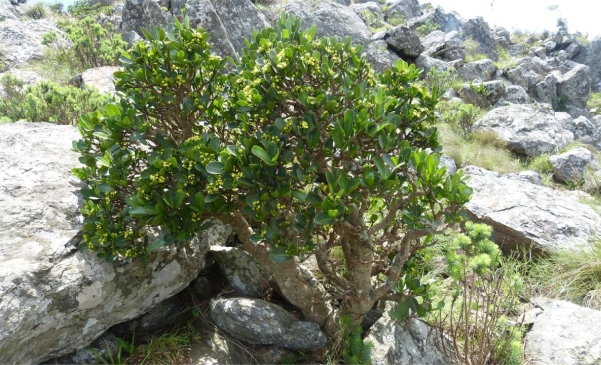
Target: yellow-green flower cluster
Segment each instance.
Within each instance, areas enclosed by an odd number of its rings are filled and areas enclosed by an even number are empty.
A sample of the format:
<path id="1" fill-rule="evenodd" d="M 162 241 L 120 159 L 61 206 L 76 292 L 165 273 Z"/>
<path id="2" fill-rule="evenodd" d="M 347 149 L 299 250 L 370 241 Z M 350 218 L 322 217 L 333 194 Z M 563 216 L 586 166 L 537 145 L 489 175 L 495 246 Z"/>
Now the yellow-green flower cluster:
<path id="1" fill-rule="evenodd" d="M 258 212 L 261 208 L 261 202 L 259 201 L 254 201 L 252 204 L 252 210 L 256 212 Z"/>
<path id="2" fill-rule="evenodd" d="M 309 53 L 304 53 L 300 58 L 303 63 L 305 66 L 306 67 L 310 67 L 317 68 L 319 67 L 319 63 L 320 61 L 315 57 L 314 57 Z"/>
<path id="3" fill-rule="evenodd" d="M 204 166 L 208 165 L 209 163 L 213 161 L 215 156 L 211 153 L 206 151 L 199 151 L 199 155 L 201 164 Z"/>
<path id="4" fill-rule="evenodd" d="M 276 56 L 276 67 L 280 69 L 281 69 L 285 68 L 288 64 L 289 61 L 285 53 L 285 49 L 282 49 Z"/>
<path id="5" fill-rule="evenodd" d="M 279 138 L 278 136 L 275 136 L 271 134 L 268 132 L 264 133 L 263 132 L 262 139 L 269 142 L 278 143 L 280 139 Z"/>
<path id="6" fill-rule="evenodd" d="M 214 177 L 214 181 L 207 184 L 206 189 L 208 194 L 216 194 L 220 191 L 219 190 L 223 184 L 223 179 L 221 175 L 217 175 Z"/>
<path id="7" fill-rule="evenodd" d="M 196 212 L 192 212 L 191 217 L 192 222 L 199 222 L 202 217 L 201 218 L 201 213 Z"/>
<path id="8" fill-rule="evenodd" d="M 154 174 L 151 174 L 149 177 L 150 181 L 154 183 L 165 183 L 166 180 L 164 176 L 162 176 L 158 173 Z"/>

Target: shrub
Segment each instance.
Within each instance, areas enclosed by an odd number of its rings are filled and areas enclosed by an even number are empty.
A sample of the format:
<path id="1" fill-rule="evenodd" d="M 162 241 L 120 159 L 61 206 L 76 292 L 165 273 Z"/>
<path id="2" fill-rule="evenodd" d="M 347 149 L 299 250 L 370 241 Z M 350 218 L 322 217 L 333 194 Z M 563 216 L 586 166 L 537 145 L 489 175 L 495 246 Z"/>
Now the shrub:
<path id="1" fill-rule="evenodd" d="M 0 101 L 0 116 L 6 117 L 12 121 L 23 120 L 34 122 L 53 122 L 59 124 L 75 124 L 81 113 L 88 113 L 97 109 L 108 101 L 108 96 L 100 95 L 96 90 L 81 89 L 70 86 L 63 87 L 56 83 L 47 81 L 42 81 L 32 86 L 26 86 L 23 81 L 6 74 L 0 81 L 0 85 L 4 94 Z"/>
<path id="2" fill-rule="evenodd" d="M 512 361 L 517 357 L 521 358 L 521 346 L 516 346 L 516 342 L 521 345 L 521 332 L 509 322 L 507 316 L 515 312 L 518 304 L 518 295 L 522 290 L 523 283 L 520 275 L 510 270 L 502 264 L 503 260 L 498 246 L 488 239 L 492 232 L 492 227 L 482 224 L 467 222 L 465 228 L 465 234 L 454 234 L 443 247 L 446 254 L 447 270 L 451 283 L 446 289 L 448 302 L 446 307 L 431 318 L 437 331 L 437 345 L 442 352 L 455 363 L 480 365 L 504 363 L 506 359 Z"/>
<path id="3" fill-rule="evenodd" d="M 364 342 L 362 338 L 362 327 L 358 326 L 352 327 L 352 320 L 348 317 L 340 317 L 341 329 L 343 333 L 343 344 L 342 357 L 346 365 L 369 365 L 371 362 L 371 349 L 374 345 L 370 342 Z"/>
<path id="4" fill-rule="evenodd" d="M 449 89 L 457 80 L 457 73 L 451 68 L 441 71 L 435 67 L 431 67 L 428 72 L 424 80 L 426 84 L 431 90 L 435 87 L 442 93 Z"/>
<path id="5" fill-rule="evenodd" d="M 422 37 L 426 36 L 432 32 L 439 29 L 440 25 L 436 23 L 435 23 L 428 19 L 425 23 L 415 29 L 416 33 L 421 37 Z"/>
<path id="6" fill-rule="evenodd" d="M 43 3 L 36 3 L 36 4 L 26 11 L 25 14 L 28 17 L 36 20 L 45 18 L 47 16 L 47 12 L 45 7 Z"/>
<path id="7" fill-rule="evenodd" d="M 82 249 L 95 251 L 105 260 L 143 258 L 160 247 L 174 243 L 182 245 L 208 224 L 204 221 L 211 216 L 231 225 L 246 251 L 272 274 L 283 296 L 302 310 L 306 319 L 320 324 L 331 336 L 339 332 L 338 317 L 349 315 L 354 328 L 375 303 L 391 294 L 408 260 L 427 242 L 429 236 L 460 220 L 462 208 L 472 192 L 459 173 L 449 177 L 438 165 L 440 156 L 424 149 L 439 150 L 433 112 L 436 101 L 425 88 L 415 83 L 420 71 L 402 61 L 377 78 L 365 59 L 359 57 L 362 48 L 351 44 L 350 39 L 314 39 L 315 27 L 302 32 L 298 18 L 282 16 L 276 29 L 269 28 L 253 34 L 240 60 L 229 74 L 224 73 L 225 60 L 210 54 L 207 31 L 190 29 L 177 22 L 168 28 L 144 32 L 148 42 L 140 42 L 122 59 L 125 70 L 115 74 L 117 89 L 124 94 L 119 103 L 106 105 L 105 109 L 82 117 L 79 124 L 83 139 L 74 144 L 85 166 L 73 172 L 88 185 L 82 192 L 85 199 Z M 315 254 L 320 271 L 333 290 L 329 295 L 310 283 L 294 258 Z M 340 276 L 331 265 L 327 256 L 333 247 L 342 247 L 349 277 Z M 378 203 L 385 208 L 368 223 L 368 215 Z M 325 297 L 331 295 L 341 300 L 341 307 L 333 308 Z M 160 228 L 160 237 L 152 239 L 145 233 L 151 228 Z M 402 293 L 404 300 L 414 295 L 409 291 Z"/>
<path id="8" fill-rule="evenodd" d="M 59 28 L 63 30 L 66 34 L 69 42 L 57 38 L 56 34 L 52 37 L 44 35 L 43 42 L 52 46 L 68 58 L 76 62 L 81 69 L 86 69 L 95 67 L 116 65 L 121 54 L 128 44 L 122 40 L 121 35 L 114 31 L 114 27 L 109 21 L 104 25 L 99 24 L 94 18 L 88 17 L 77 20 L 67 20 L 59 22 Z"/>
<path id="9" fill-rule="evenodd" d="M 485 54 L 480 53 L 480 47 L 479 43 L 474 40 L 473 38 L 469 37 L 463 42 L 463 46 L 465 50 L 465 62 L 468 63 L 488 58 Z"/>
<path id="10" fill-rule="evenodd" d="M 469 139 L 473 132 L 473 125 L 482 114 L 482 110 L 478 107 L 471 104 L 467 104 L 460 102 L 454 102 L 450 103 L 440 103 L 438 110 L 441 115 L 441 120 L 445 123 L 449 124 L 452 128 L 464 138 Z"/>

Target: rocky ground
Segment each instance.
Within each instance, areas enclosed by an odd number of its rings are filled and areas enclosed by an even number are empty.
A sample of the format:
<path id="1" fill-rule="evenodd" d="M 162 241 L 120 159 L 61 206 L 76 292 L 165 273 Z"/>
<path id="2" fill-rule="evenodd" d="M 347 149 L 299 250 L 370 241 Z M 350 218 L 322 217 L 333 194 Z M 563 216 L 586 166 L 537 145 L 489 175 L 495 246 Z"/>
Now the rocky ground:
<path id="1" fill-rule="evenodd" d="M 168 24 L 185 6 L 192 25 L 208 29 L 216 53 L 237 58 L 252 30 L 267 27 L 283 11 L 302 18 L 304 28 L 317 24 L 319 36 L 351 37 L 354 42 L 364 46 L 364 54 L 376 70 L 384 71 L 400 58 L 417 65 L 426 77 L 431 70 L 451 76 L 453 85 L 446 83 L 442 102 L 477 105 L 482 112 L 470 130 L 474 133 L 493 131 L 507 152 L 521 162 L 542 158 L 550 165 L 548 176 L 525 168 L 505 174 L 458 161 L 442 143 L 449 172 L 462 168 L 475 192 L 467 207 L 471 218 L 493 226 L 493 238 L 507 253 L 527 249 L 546 254 L 565 249 L 578 249 L 601 234 L 601 218 L 594 188 L 584 189 L 583 179 L 596 174 L 601 146 L 601 114 L 590 101 L 601 91 L 601 40 L 553 31 L 536 35 L 511 33 L 503 28 L 492 28 L 482 18 L 464 19 L 458 14 L 412 0 L 362 1 L 320 1 L 180 0 L 176 1 L 128 0 L 115 6 L 110 20 L 129 42 L 140 38 L 140 27 Z M 318 352 L 329 344 L 325 334 L 315 325 L 264 299 L 270 298 L 256 280 L 262 271 L 232 240 L 230 228 L 218 225 L 198 237 L 186 248 L 161 250 L 147 266 L 110 264 L 71 249 L 68 244 L 78 242 L 81 225 L 79 184 L 69 171 L 79 163 L 70 143 L 79 137 L 74 127 L 20 122 L 0 125 L 0 220 L 0 363 L 88 362 L 96 359 L 85 347 L 91 343 L 102 352 L 108 347 L 116 357 L 115 334 L 125 339 L 134 330 L 151 332 L 183 311 L 183 294 L 172 296 L 187 287 L 206 313 L 203 319 L 216 325 L 206 328 L 197 323 L 203 334 L 190 354 L 199 363 L 276 363 L 299 350 Z M 525 364 L 561 364 L 594 363 L 601 360 L 601 312 L 561 300 L 531 298 L 524 322 L 530 329 L 525 337 Z M 42 39 L 48 31 L 60 32 L 52 16 L 36 20 L 26 17 L 27 5 L 0 4 L 0 70 L 34 84 L 43 78 L 30 66 L 46 54 Z M 385 309 L 375 313 L 367 337 L 373 342 L 372 361 L 378 364 L 447 364 L 446 360 L 428 340 L 426 324 L 416 320 L 403 326 L 390 319 Z M 75 79 L 80 87 L 94 86 L 106 93 L 114 92 L 111 76 L 114 68 L 89 69 Z M 228 279 L 218 286 L 216 277 Z M 258 351 L 248 354 L 253 344 Z M 219 290 L 228 295 L 215 296 Z"/>

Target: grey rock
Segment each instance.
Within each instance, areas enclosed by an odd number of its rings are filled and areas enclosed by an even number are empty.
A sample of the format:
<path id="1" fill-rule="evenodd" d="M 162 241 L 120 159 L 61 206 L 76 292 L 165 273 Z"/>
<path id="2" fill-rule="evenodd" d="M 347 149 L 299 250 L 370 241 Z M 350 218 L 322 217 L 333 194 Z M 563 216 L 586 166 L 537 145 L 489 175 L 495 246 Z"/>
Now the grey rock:
<path id="1" fill-rule="evenodd" d="M 213 298 L 210 303 L 210 316 L 217 326 L 236 338 L 254 344 L 275 345 L 294 350 L 317 350 L 326 346 L 328 337 L 321 331 L 316 323 L 300 321 L 282 308 L 274 304 L 259 299 L 241 298 Z"/>
<path id="2" fill-rule="evenodd" d="M 249 0 L 211 0 L 217 14 L 227 32 L 227 36 L 237 54 L 240 55 L 242 50 L 245 46 L 245 40 L 251 38 L 253 30 L 261 30 L 271 25 L 263 13 L 257 9 L 255 5 Z M 212 28 L 208 28 L 212 35 L 211 41 L 215 43 L 220 40 L 212 34 Z"/>
<path id="3" fill-rule="evenodd" d="M 365 341 L 369 341 L 373 343 L 371 354 L 371 362 L 375 365 L 397 365 L 395 364 L 418 365 L 426 364 L 433 365 L 445 365 L 450 364 L 438 350 L 433 341 L 435 336 L 430 336 L 430 328 L 425 323 L 413 318 L 401 324 L 389 316 L 389 305 L 387 309 L 382 316 L 371 328 L 365 337 Z"/>
<path id="4" fill-rule="evenodd" d="M 104 66 L 101 67 L 89 69 L 83 72 L 82 76 L 82 88 L 89 88 L 87 87 L 95 88 L 101 93 L 108 93 L 115 94 L 115 87 L 114 83 L 113 74 L 117 71 L 121 70 L 121 67 Z"/>
<path id="5" fill-rule="evenodd" d="M 535 85 L 544 79 L 526 64 L 520 64 L 506 71 L 505 75 L 509 81 L 510 81 L 514 84 L 522 86 L 524 89 L 528 90 Z"/>
<path id="6" fill-rule="evenodd" d="M 531 99 L 526 92 L 522 86 L 516 85 L 511 85 L 506 88 L 506 94 L 498 103 L 526 104 L 531 104 Z"/>
<path id="7" fill-rule="evenodd" d="M 538 365 L 547 364 L 562 365 L 585 364 L 593 364 L 601 358 L 601 312 L 588 308 L 584 308 L 570 302 L 559 300 L 543 307 L 543 311 L 536 319 L 531 330 L 525 335 L 525 362 Z"/>
<path id="8" fill-rule="evenodd" d="M 150 29 L 152 26 L 165 27 L 174 20 L 170 12 L 162 10 L 161 5 L 158 0 L 126 0 L 124 6 L 122 15 L 121 30 L 123 32 L 133 31 L 140 35 L 142 34 L 141 29 L 142 28 Z"/>
<path id="9" fill-rule="evenodd" d="M 556 100 L 557 96 L 557 78 L 553 72 L 545 76 L 544 80 L 537 83 L 530 89 L 530 94 L 538 101 L 542 103 L 552 104 Z"/>
<path id="10" fill-rule="evenodd" d="M 544 153 L 556 151 L 565 147 L 573 140 L 573 133 L 565 130 L 559 121 L 555 118 L 554 113 L 549 106 L 529 104 L 522 105 L 513 104 L 493 109 L 474 124 L 474 130 L 494 130 L 501 139 L 507 142 L 508 148 L 516 153 L 533 157 Z"/>
<path id="11" fill-rule="evenodd" d="M 382 73 L 394 65 L 399 59 L 398 55 L 393 52 L 389 51 L 387 42 L 383 40 L 379 40 L 369 43 L 364 52 L 364 56 L 376 72 Z"/>
<path id="12" fill-rule="evenodd" d="M 116 359 L 119 352 L 119 339 L 109 330 L 93 341 L 90 345 L 85 348 L 80 349 L 72 353 L 56 358 L 45 361 L 43 364 L 96 364 L 98 361 L 98 355 L 102 356 L 105 360 L 111 358 Z"/>
<path id="13" fill-rule="evenodd" d="M 527 182 L 536 185 L 542 186 L 544 185 L 542 181 L 541 176 L 537 172 L 533 171 L 525 170 L 527 171 L 522 171 L 514 173 L 510 173 L 503 176 L 506 178 L 521 181 Z"/>
<path id="14" fill-rule="evenodd" d="M 291 13 L 303 20 L 302 29 L 307 29 L 313 25 L 317 25 L 317 35 L 323 37 L 337 36 L 341 39 L 348 36 L 352 38 L 353 42 L 363 45 L 367 45 L 371 37 L 371 33 L 368 27 L 363 21 L 353 10 L 346 6 L 335 3 L 323 1 L 316 2 L 300 0 L 294 0 L 285 6 L 285 13 Z"/>
<path id="15" fill-rule="evenodd" d="M 368 27 L 379 28 L 385 25 L 384 16 L 378 4 L 373 1 L 355 4 L 350 5 L 350 7 L 364 22 Z"/>
<path id="16" fill-rule="evenodd" d="M 564 97 L 571 104 L 579 108 L 586 108 L 586 105 L 591 88 L 591 79 L 588 66 L 582 65 L 578 65 L 562 76 L 557 85 L 558 97 Z"/>
<path id="17" fill-rule="evenodd" d="M 486 98 L 487 102 L 492 105 L 496 103 L 500 99 L 507 95 L 507 89 L 504 81 L 498 80 L 493 80 L 495 81 L 490 81 L 483 83 L 487 93 Z"/>
<path id="18" fill-rule="evenodd" d="M 551 52 L 554 51 L 557 46 L 557 43 L 554 41 L 548 41 L 546 42 L 545 43 L 545 48 L 547 52 Z"/>
<path id="19" fill-rule="evenodd" d="M 251 256 L 245 251 L 241 249 L 233 247 L 211 246 L 211 255 L 220 267 L 231 286 L 238 292 L 243 295 L 259 298 L 263 298 L 263 289 L 265 282 L 261 268 Z"/>
<path id="20" fill-rule="evenodd" d="M 393 2 L 386 11 L 385 14 L 388 19 L 403 19 L 407 20 L 413 18 L 415 18 L 424 15 L 420 7 L 418 0 L 398 0 L 400 1 Z"/>
<path id="21" fill-rule="evenodd" d="M 180 10 L 176 7 L 185 6 L 186 14 L 189 18 L 191 27 L 201 27 L 209 30 L 211 36 L 210 40 L 212 44 L 212 51 L 218 55 L 224 57 L 228 56 L 232 57 L 236 57 L 236 50 L 229 36 L 229 34 L 217 11 L 210 0 L 188 0 L 176 6 L 172 6 L 172 11 L 174 14 Z"/>
<path id="22" fill-rule="evenodd" d="M 523 325 L 533 324 L 537 319 L 538 316 L 544 312 L 541 308 L 534 308 L 520 315 L 517 320 L 517 323 Z"/>
<path id="23" fill-rule="evenodd" d="M 445 13 L 442 9 L 438 7 L 418 17 L 407 20 L 407 26 L 415 31 L 419 27 L 424 25 L 429 22 L 435 24 L 439 26 L 439 30 L 444 32 L 457 31 L 461 31 L 461 20 L 456 14 L 452 13 Z"/>
<path id="24" fill-rule="evenodd" d="M 440 157 L 439 167 L 443 167 L 443 165 L 446 169 L 446 174 L 449 175 L 454 175 L 457 171 L 457 167 L 456 163 L 453 158 L 447 155 L 443 154 Z"/>
<path id="25" fill-rule="evenodd" d="M 582 48 L 579 44 L 575 43 L 571 43 L 565 50 L 567 58 L 572 59 L 578 55 L 582 49 Z"/>
<path id="26" fill-rule="evenodd" d="M 575 140 L 591 145 L 598 149 L 601 149 L 601 121 L 593 118 L 588 118 L 584 116 L 580 116 L 574 119 L 566 113 L 562 113 L 567 116 L 561 121 L 564 128 L 571 131 L 574 135 Z"/>
<path id="27" fill-rule="evenodd" d="M 547 49 L 544 47 L 540 46 L 536 46 L 536 47 L 531 48 L 531 52 L 533 52 L 535 56 L 542 57 L 542 58 L 546 57 L 547 53 Z"/>
<path id="28" fill-rule="evenodd" d="M 243 347 L 227 338 L 225 334 L 218 332 L 214 327 L 203 329 L 203 336 L 199 342 L 194 341 L 190 345 L 190 351 L 191 365 L 226 365 L 247 364 L 256 363 L 254 359 L 250 359 Z"/>
<path id="29" fill-rule="evenodd" d="M 555 251 L 561 249 L 572 249 L 586 244 L 601 233 L 601 217 L 589 206 L 578 202 L 558 191 L 522 180 L 504 176 L 475 166 L 463 167 L 464 174 L 469 177 L 468 184 L 473 190 L 472 198 L 466 206 L 471 219 L 489 224 L 493 227 L 492 239 L 506 251 L 532 248 L 535 251 Z"/>
<path id="30" fill-rule="evenodd" d="M 0 72 L 26 65 L 32 61 L 40 59 L 44 57 L 44 52 L 47 47 L 42 44 L 42 38 L 45 33 L 53 31 L 60 35 L 61 32 L 52 20 L 48 18 L 37 20 L 25 20 L 21 21 L 12 17 L 6 17 L 4 21 L 0 21 L 0 47 L 3 51 L 4 57 L 4 67 L 0 68 Z M 0 6 L 10 6 L 5 3 Z"/>
<path id="31" fill-rule="evenodd" d="M 477 48 L 477 52 L 487 55 L 487 57 L 495 61 L 498 61 L 498 53 L 496 49 L 496 43 L 489 25 L 484 21 L 482 17 L 477 17 L 463 22 L 462 27 L 463 34 L 465 38 L 471 38 L 478 43 L 479 47 Z"/>
<path id="32" fill-rule="evenodd" d="M 601 92 L 601 36 L 598 36 L 590 43 L 583 48 L 577 55 L 573 57 L 573 60 L 577 62 L 585 65 L 589 67 L 589 70 L 592 81 L 592 87 L 595 92 Z"/>
<path id="33" fill-rule="evenodd" d="M 487 81 L 491 80 L 494 73 L 496 69 L 492 60 L 488 59 L 484 59 L 465 64 L 457 70 L 459 74 L 464 80 L 469 81 L 478 80 L 483 81 Z"/>
<path id="34" fill-rule="evenodd" d="M 415 32 L 413 32 L 410 28 L 401 25 L 388 30 L 384 39 L 388 44 L 391 50 L 401 57 L 416 57 L 424 50 L 424 46 L 421 43 L 420 39 Z"/>
<path id="35" fill-rule="evenodd" d="M 455 72 L 454 67 L 450 63 L 434 58 L 422 55 L 419 55 L 414 62 L 416 66 L 424 71 L 421 75 L 426 75 L 429 70 L 433 67 L 440 71 L 444 71 L 449 70 Z"/>
<path id="36" fill-rule="evenodd" d="M 81 184 L 70 172 L 73 167 L 79 166 L 78 154 L 72 151 L 72 141 L 81 138 L 75 127 L 41 123 L 18 122 L 0 125 L 0 206 L 0 263 L 0 363 L 38 363 L 85 347 L 114 324 L 138 317 L 165 299 L 185 288 L 205 265 L 209 246 L 226 239 L 211 235 L 214 231 L 205 231 L 192 241 L 179 247 L 165 247 L 150 256 L 147 265 L 136 262 L 127 263 L 117 262 L 109 263 L 93 254 L 78 252 L 74 248 L 80 242 L 81 216 L 78 212 L 82 202 L 80 192 Z"/>
<path id="37" fill-rule="evenodd" d="M 576 184 L 581 183 L 584 177 L 584 173 L 589 169 L 598 171 L 599 167 L 593 155 L 588 149 L 581 147 L 576 147 L 562 154 L 550 156 L 548 160 L 553 169 L 555 179 L 560 182 Z"/>

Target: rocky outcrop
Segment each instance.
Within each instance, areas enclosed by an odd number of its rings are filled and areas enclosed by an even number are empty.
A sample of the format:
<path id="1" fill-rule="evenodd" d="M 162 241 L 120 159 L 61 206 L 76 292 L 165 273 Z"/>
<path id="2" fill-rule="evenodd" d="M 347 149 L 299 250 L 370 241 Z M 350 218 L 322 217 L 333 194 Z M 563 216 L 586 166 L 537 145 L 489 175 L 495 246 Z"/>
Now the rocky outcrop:
<path id="1" fill-rule="evenodd" d="M 388 19 L 396 19 L 400 20 L 405 19 L 405 20 L 418 17 L 423 15 L 420 5 L 418 0 L 399 0 L 391 4 L 386 11 L 385 14 Z"/>
<path id="2" fill-rule="evenodd" d="M 185 288 L 205 265 L 209 245 L 225 241 L 220 226 L 216 225 L 188 244 L 177 248 L 165 248 L 150 257 L 146 266 L 139 262 L 125 263 L 117 262 L 109 263 L 90 253 L 77 252 L 81 222 L 79 211 L 82 199 L 79 193 L 80 183 L 69 171 L 79 164 L 77 154 L 71 150 L 72 141 L 79 138 L 79 133 L 72 126 L 59 126 L 51 124 L 18 122 L 0 125 L 0 206 L 0 263 L 0 363 L 36 363 L 83 348 L 113 325 L 139 316 L 158 303 Z"/>
<path id="3" fill-rule="evenodd" d="M 242 295 L 259 298 L 263 298 L 263 287 L 266 281 L 264 280 L 261 268 L 251 256 L 245 251 L 241 249 L 233 247 L 211 246 L 211 256 L 217 263 L 232 287 Z"/>
<path id="4" fill-rule="evenodd" d="M 573 139 L 572 132 L 565 130 L 560 122 L 555 118 L 554 113 L 549 106 L 528 104 L 524 105 L 514 104 L 493 109 L 474 124 L 474 130 L 494 130 L 501 139 L 507 142 L 507 147 L 516 153 L 531 156 L 537 156 L 544 153 L 557 151 L 567 146 Z"/>
<path id="5" fill-rule="evenodd" d="M 327 345 L 327 336 L 321 331 L 316 323 L 300 321 L 281 307 L 259 299 L 241 298 L 213 298 L 210 303 L 210 317 L 217 326 L 236 338 L 253 344 L 274 345 L 296 350 L 319 350 Z"/>
<path id="6" fill-rule="evenodd" d="M 492 60 L 488 59 L 484 59 L 464 64 L 462 67 L 458 68 L 458 73 L 463 79 L 467 81 L 471 81 L 478 80 L 482 82 L 491 80 L 494 73 L 495 73 L 496 69 Z"/>
<path id="7" fill-rule="evenodd" d="M 461 31 L 461 20 L 456 14 L 452 13 L 445 13 L 441 8 L 437 7 L 421 16 L 407 20 L 407 26 L 414 30 L 424 25 L 428 24 L 434 24 L 438 25 L 438 30 L 445 32 L 457 31 Z"/>
<path id="8" fill-rule="evenodd" d="M 525 335 L 525 361 L 530 364 L 537 365 L 543 365 L 552 364 L 556 365 L 595 364 L 601 357 L 601 312 L 593 309 L 581 307 L 575 304 L 562 300 L 558 300 L 542 306 L 542 312 L 536 317 L 532 329 Z"/>
<path id="9" fill-rule="evenodd" d="M 310 1 L 294 0 L 285 6 L 285 12 L 293 14 L 304 21 L 300 27 L 307 29 L 313 25 L 317 25 L 317 36 L 327 37 L 336 36 L 340 38 L 351 37 L 354 43 L 365 45 L 369 43 L 371 37 L 371 33 L 368 27 L 363 21 L 353 10 L 346 6 L 331 2 L 322 1 L 314 2 Z"/>
<path id="10" fill-rule="evenodd" d="M 588 149 L 581 147 L 576 147 L 562 154 L 550 156 L 548 160 L 553 170 L 555 179 L 560 182 L 575 184 L 581 184 L 585 173 L 589 169 L 597 171 L 599 167 L 592 153 Z"/>
<path id="11" fill-rule="evenodd" d="M 583 245 L 601 233 L 601 218 L 590 206 L 582 204 L 558 191 L 532 183 L 516 176 L 505 176 L 472 165 L 463 169 L 465 175 L 469 176 L 468 185 L 474 190 L 471 200 L 466 206 L 471 218 L 493 226 L 493 240 L 505 250 L 511 250 L 531 247 L 536 251 L 552 251 L 560 249 L 569 249 Z"/>
<path id="12" fill-rule="evenodd" d="M 566 102 L 571 104 L 577 108 L 584 109 L 586 106 L 591 87 L 591 79 L 588 66 L 582 65 L 578 65 L 562 76 L 557 85 L 557 92 L 559 97 L 565 98 Z"/>
<path id="13" fill-rule="evenodd" d="M 401 57 L 417 57 L 424 50 L 424 46 L 422 45 L 419 36 L 409 28 L 401 25 L 388 30 L 384 39 L 395 53 Z"/>
<path id="14" fill-rule="evenodd" d="M 90 87 L 95 88 L 101 93 L 115 93 L 115 87 L 113 78 L 113 74 L 121 69 L 120 67 L 105 66 L 103 67 L 94 68 L 86 70 L 81 76 L 82 78 L 82 87 Z"/>
<path id="15" fill-rule="evenodd" d="M 434 344 L 434 336 L 430 336 L 430 328 L 424 323 L 414 318 L 407 320 L 406 322 L 400 323 L 390 317 L 386 310 L 381 318 L 371 327 L 364 340 L 372 342 L 373 346 L 371 350 L 371 360 L 373 365 L 394 365 L 398 364 L 417 365 L 425 364 L 436 365 L 445 365 L 450 364 L 439 351 Z"/>
<path id="16" fill-rule="evenodd" d="M 585 65 L 589 67 L 592 80 L 592 89 L 596 92 L 601 92 L 601 37 L 598 36 L 589 44 L 573 58 L 574 61 Z"/>
<path id="17" fill-rule="evenodd" d="M 149 29 L 154 26 L 166 27 L 170 23 L 173 21 L 172 15 L 162 7 L 159 0 L 126 0 L 124 6 L 122 14 L 121 31 L 125 32 L 130 31 L 135 31 L 138 35 L 142 34 L 141 29 L 144 28 Z"/>
<path id="18" fill-rule="evenodd" d="M 495 61 L 498 60 L 498 53 L 496 49 L 496 43 L 493 36 L 492 31 L 487 23 L 480 16 L 463 22 L 461 25 L 461 29 L 464 37 L 473 39 L 478 45 L 476 52 L 484 54 L 489 58 Z"/>
<path id="19" fill-rule="evenodd" d="M 463 46 L 463 41 L 461 40 L 457 31 L 452 31 L 447 33 L 437 30 L 432 32 L 422 39 L 422 43 L 426 49 L 421 54 L 428 56 L 439 56 L 446 60 L 462 60 L 465 56 L 465 51 Z"/>
<path id="20" fill-rule="evenodd" d="M 563 128 L 571 131 L 574 135 L 574 139 L 577 141 L 588 144 L 594 147 L 598 150 L 601 150 L 601 120 L 598 118 L 588 118 L 584 116 L 573 118 L 566 113 L 561 113 L 565 115 L 562 121 Z"/>
<path id="21" fill-rule="evenodd" d="M 368 27 L 379 28 L 385 25 L 384 16 L 380 7 L 377 3 L 373 1 L 369 1 L 369 2 L 353 4 L 349 6 L 364 22 Z"/>

